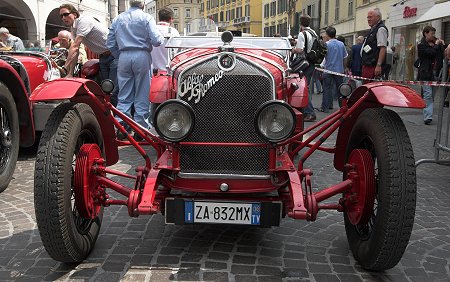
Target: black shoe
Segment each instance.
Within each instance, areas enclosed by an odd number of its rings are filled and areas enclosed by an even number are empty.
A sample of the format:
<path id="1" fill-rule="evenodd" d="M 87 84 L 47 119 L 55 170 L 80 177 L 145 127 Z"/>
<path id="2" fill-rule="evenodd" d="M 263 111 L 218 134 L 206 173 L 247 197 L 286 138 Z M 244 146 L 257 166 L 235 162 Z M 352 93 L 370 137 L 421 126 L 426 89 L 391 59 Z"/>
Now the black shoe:
<path id="1" fill-rule="evenodd" d="M 145 139 L 138 134 L 135 133 L 134 137 L 135 141 L 140 142 L 145 141 Z"/>
<path id="2" fill-rule="evenodd" d="M 427 125 L 431 124 L 432 120 L 433 119 L 426 119 L 424 122 L 425 125 Z"/>
<path id="3" fill-rule="evenodd" d="M 444 107 L 449 107 L 449 101 L 444 101 Z"/>
<path id="4" fill-rule="evenodd" d="M 306 115 L 304 119 L 305 122 L 311 122 L 316 120 L 316 116 L 311 114 L 310 115 Z"/>
<path id="5" fill-rule="evenodd" d="M 328 113 L 328 110 L 324 110 L 323 108 L 316 108 L 314 109 L 320 112 Z"/>
<path id="6" fill-rule="evenodd" d="M 126 124 L 121 123 L 122 126 L 126 129 L 127 133 L 125 134 L 120 131 L 118 130 L 120 129 L 117 129 L 116 134 L 118 140 L 127 140 L 127 136 L 130 135 L 132 135 L 132 129 Z"/>

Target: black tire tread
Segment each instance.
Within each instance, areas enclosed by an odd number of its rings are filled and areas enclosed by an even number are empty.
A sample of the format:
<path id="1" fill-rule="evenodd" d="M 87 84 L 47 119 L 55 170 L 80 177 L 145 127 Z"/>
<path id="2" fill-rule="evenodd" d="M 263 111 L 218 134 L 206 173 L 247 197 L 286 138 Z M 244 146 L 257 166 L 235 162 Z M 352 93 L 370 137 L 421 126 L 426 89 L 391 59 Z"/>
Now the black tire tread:
<path id="1" fill-rule="evenodd" d="M 6 167 L 2 173 L 0 170 L 0 193 L 4 191 L 8 186 L 12 178 L 16 165 L 18 157 L 19 149 L 19 136 L 20 138 L 19 129 L 19 120 L 18 113 L 14 99 L 11 93 L 7 87 L 0 81 L 0 91 L 1 95 L 0 99 L 4 100 L 5 106 L 6 108 L 10 108 L 11 117 L 9 121 L 10 125 L 10 129 L 12 134 L 12 149 L 10 159 Z"/>
<path id="2" fill-rule="evenodd" d="M 71 263 L 81 261 L 89 254 L 81 248 L 78 248 L 71 233 L 73 228 L 67 220 L 66 215 L 67 209 L 64 188 L 66 180 L 65 173 L 65 162 L 69 160 L 64 156 L 68 149 L 69 145 L 67 141 L 76 119 L 80 119 L 81 115 L 94 114 L 89 106 L 85 104 L 64 103 L 57 107 L 52 113 L 48 120 L 44 131 L 41 138 L 35 164 L 35 181 L 34 196 L 36 219 L 41 238 L 44 246 L 46 250 L 52 258 L 58 261 Z M 96 241 L 96 237 L 91 239 L 92 244 Z"/>
<path id="3" fill-rule="evenodd" d="M 378 227 L 367 243 L 371 244 L 370 249 L 376 252 L 367 253 L 366 248 L 362 247 L 363 241 L 351 247 L 355 257 L 364 268 L 372 270 L 385 270 L 394 267 L 400 260 L 408 244 L 414 222 L 416 199 L 416 179 L 414 154 L 407 131 L 400 117 L 395 112 L 381 108 L 367 110 L 362 113 L 355 127 L 365 123 L 376 125 L 370 130 L 377 129 L 371 136 L 381 148 L 376 148 L 379 174 L 384 176 L 380 180 L 379 186 L 384 187 L 384 191 L 379 191 L 378 208 L 375 227 Z M 351 233 L 352 226 L 346 219 L 346 231 Z"/>

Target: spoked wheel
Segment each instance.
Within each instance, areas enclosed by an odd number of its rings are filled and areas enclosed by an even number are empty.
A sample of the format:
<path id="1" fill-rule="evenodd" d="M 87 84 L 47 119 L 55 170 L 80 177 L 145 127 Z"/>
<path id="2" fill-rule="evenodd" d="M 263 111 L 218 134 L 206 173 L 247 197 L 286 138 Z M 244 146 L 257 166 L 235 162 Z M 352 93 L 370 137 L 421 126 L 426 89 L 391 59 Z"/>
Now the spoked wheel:
<path id="1" fill-rule="evenodd" d="M 103 140 L 99 124 L 91 108 L 85 104 L 64 103 L 57 107 L 51 114 L 41 138 L 36 159 L 35 172 L 35 206 L 36 220 L 42 241 L 46 250 L 53 259 L 63 262 L 79 262 L 85 259 L 93 248 L 99 233 L 103 214 L 103 210 L 87 199 L 85 205 L 75 202 L 80 199 L 87 198 L 88 193 L 76 194 L 83 190 L 76 186 L 84 181 L 75 172 L 75 166 L 85 165 L 91 163 L 93 158 L 76 158 L 80 151 L 88 146 L 93 148 L 86 150 L 90 155 L 100 156 L 103 148 Z M 88 179 L 86 184 L 91 184 Z"/>
<path id="2" fill-rule="evenodd" d="M 7 87 L 0 82 L 0 193 L 5 190 L 12 178 L 15 168 L 18 156 L 19 148 L 19 125 L 18 114 L 14 100 L 11 93 Z"/>
<path id="3" fill-rule="evenodd" d="M 399 262 L 407 246 L 412 231 L 415 213 L 416 199 L 416 180 L 414 156 L 409 137 L 403 122 L 395 112 L 381 108 L 365 110 L 358 119 L 352 131 L 346 153 L 347 162 L 358 168 L 358 179 L 359 191 L 353 191 L 344 195 L 346 202 L 344 215 L 345 227 L 348 241 L 354 257 L 365 269 L 378 271 L 392 268 Z M 344 173 L 344 179 L 351 178 L 352 172 Z"/>

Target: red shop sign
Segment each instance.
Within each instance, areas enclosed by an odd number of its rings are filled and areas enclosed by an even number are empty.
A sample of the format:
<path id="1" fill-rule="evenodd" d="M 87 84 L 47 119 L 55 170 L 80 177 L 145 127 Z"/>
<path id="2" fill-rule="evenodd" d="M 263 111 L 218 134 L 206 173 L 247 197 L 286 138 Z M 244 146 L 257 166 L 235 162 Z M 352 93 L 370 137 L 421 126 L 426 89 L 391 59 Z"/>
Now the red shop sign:
<path id="1" fill-rule="evenodd" d="M 417 14 L 417 8 L 412 8 L 408 6 L 407 5 L 404 9 L 403 14 L 403 18 L 407 18 L 416 16 Z"/>

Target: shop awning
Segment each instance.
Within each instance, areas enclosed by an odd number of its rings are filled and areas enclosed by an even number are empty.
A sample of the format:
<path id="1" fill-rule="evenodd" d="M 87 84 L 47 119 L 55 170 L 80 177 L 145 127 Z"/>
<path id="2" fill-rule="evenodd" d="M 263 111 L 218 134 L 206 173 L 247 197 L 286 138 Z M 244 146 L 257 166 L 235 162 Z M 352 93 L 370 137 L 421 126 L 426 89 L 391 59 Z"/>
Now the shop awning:
<path id="1" fill-rule="evenodd" d="M 427 11 L 414 22 L 417 23 L 425 22 L 450 16 L 450 1 L 449 1 L 441 3 L 437 4 L 436 4 Z"/>

